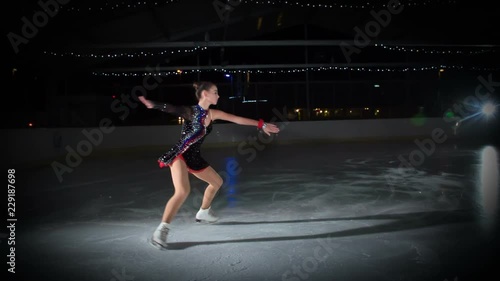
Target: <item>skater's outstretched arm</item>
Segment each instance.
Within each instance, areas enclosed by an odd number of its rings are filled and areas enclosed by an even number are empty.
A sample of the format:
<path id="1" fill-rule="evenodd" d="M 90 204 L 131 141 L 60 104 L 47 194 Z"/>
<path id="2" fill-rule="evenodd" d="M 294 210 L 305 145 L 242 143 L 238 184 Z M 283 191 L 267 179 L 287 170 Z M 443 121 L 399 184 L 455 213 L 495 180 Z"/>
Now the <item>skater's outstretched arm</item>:
<path id="1" fill-rule="evenodd" d="M 275 125 L 270 123 L 265 123 L 261 120 L 256 120 L 243 117 L 227 113 L 221 110 L 211 109 L 212 115 L 213 120 L 223 120 L 238 124 L 240 125 L 255 126 L 264 131 L 268 136 L 272 133 L 277 133 L 281 130 Z"/>
<path id="2" fill-rule="evenodd" d="M 150 100 L 147 99 L 143 96 L 139 96 L 138 98 L 147 108 L 152 109 L 156 109 L 167 113 L 175 116 L 184 118 L 189 120 L 191 118 L 190 109 L 189 107 L 185 106 L 176 106 L 168 103 L 164 103 Z"/>

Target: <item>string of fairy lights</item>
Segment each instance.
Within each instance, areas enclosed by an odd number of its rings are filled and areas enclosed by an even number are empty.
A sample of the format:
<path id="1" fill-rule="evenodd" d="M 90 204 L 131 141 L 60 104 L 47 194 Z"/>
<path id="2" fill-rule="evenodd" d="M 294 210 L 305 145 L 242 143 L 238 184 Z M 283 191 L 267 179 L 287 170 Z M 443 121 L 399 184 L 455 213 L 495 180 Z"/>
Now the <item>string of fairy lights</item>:
<path id="1" fill-rule="evenodd" d="M 56 57 L 60 57 L 100 59 L 121 58 L 139 58 L 148 57 L 163 56 L 179 54 L 194 53 L 198 51 L 203 51 L 208 49 L 208 47 L 202 47 L 198 46 L 190 49 L 184 49 L 153 51 L 122 52 L 101 54 L 95 53 L 69 52 L 44 51 L 43 54 L 47 56 Z M 375 44 L 372 47 L 383 49 L 389 51 L 410 53 L 419 54 L 450 55 L 476 55 L 489 54 L 497 51 L 493 48 L 449 48 L 443 47 L 438 49 L 430 47 L 409 47 L 393 45 Z"/>
<path id="2" fill-rule="evenodd" d="M 235 70 L 216 69 L 210 70 L 181 70 L 151 73 L 117 72 L 93 72 L 93 75 L 112 77 L 148 76 L 146 75 L 161 76 L 178 75 L 196 73 L 207 71 L 217 71 L 230 74 L 240 72 L 260 74 L 274 74 L 297 73 L 309 71 L 326 71 L 330 70 L 345 71 L 382 72 L 394 72 L 427 71 L 441 69 L 464 69 L 464 66 L 438 66 L 416 67 L 385 68 L 355 67 L 343 67 L 333 66 L 326 67 L 283 69 L 257 69 Z M 369 8 L 375 8 L 388 5 L 386 0 L 349 1 L 339 0 L 321 4 L 316 1 L 261 0 L 243 0 L 237 1 L 215 0 L 222 4 L 235 6 L 240 4 L 271 5 L 285 5 L 306 8 L 323 8 L 327 9 L 338 8 L 362 9 Z M 167 49 L 156 51 L 117 52 L 99 53 L 69 52 L 44 51 L 43 54 L 51 57 L 97 59 L 136 58 L 141 58 L 191 53 L 207 50 L 209 48 L 198 46 L 190 49 L 179 49 L 175 50 Z M 383 49 L 388 51 L 421 54 L 454 55 L 477 55 L 494 52 L 492 48 L 451 48 L 409 47 L 394 45 L 375 44 L 374 47 Z M 122 9 L 133 9 L 171 4 L 181 0 L 157 1 L 141 1 L 101 2 L 98 7 L 66 7 L 66 11 L 78 12 L 91 11 L 114 11 Z M 416 6 L 441 5 L 456 4 L 456 0 L 400 0 L 401 4 L 409 7 Z M 467 67 L 472 70 L 492 70 L 491 68 Z"/>
<path id="3" fill-rule="evenodd" d="M 288 6 L 304 8 L 345 9 L 371 9 L 385 7 L 387 6 L 387 0 L 375 0 L 357 1 L 360 3 L 353 3 L 353 1 L 342 1 L 338 0 L 334 1 L 330 1 L 324 0 L 324 3 L 311 3 L 311 1 L 306 1 L 270 0 L 233 0 L 229 1 L 223 0 L 214 0 L 220 5 L 231 5 L 233 8 L 241 4 L 245 4 L 281 6 Z M 178 2 L 182 2 L 179 0 L 158 0 L 150 1 L 120 1 L 111 3 L 107 1 L 99 1 L 99 6 L 87 7 L 72 6 L 66 7 L 61 7 L 61 10 L 65 10 L 68 12 L 108 12 L 112 11 L 137 9 L 161 6 Z M 456 4 L 456 0 L 400 0 L 399 2 L 406 7 L 423 7 L 435 5 L 452 5 Z"/>
<path id="4" fill-rule="evenodd" d="M 219 69 L 209 69 L 201 70 L 197 69 L 193 70 L 181 70 L 158 72 L 144 72 L 140 73 L 136 72 L 93 72 L 93 76 L 110 77 L 133 77 L 156 76 L 175 76 L 193 74 L 205 72 L 218 72 L 224 74 L 248 73 L 253 74 L 285 74 L 302 73 L 310 71 L 343 71 L 366 72 L 405 72 L 428 71 L 460 70 L 483 71 L 499 71 L 500 68 L 470 66 L 470 67 L 455 65 L 440 65 L 438 66 L 412 67 L 381 67 L 383 68 L 377 67 L 340 67 L 336 66 L 326 67 L 312 67 L 288 69 L 267 69 L 241 69 L 237 70 Z"/>
<path id="5" fill-rule="evenodd" d="M 298 7 L 303 8 L 316 8 L 339 9 L 337 8 L 346 9 L 372 9 L 386 7 L 387 5 L 387 1 L 367 1 L 360 4 L 352 3 L 352 1 L 332 1 L 329 3 L 320 4 L 316 3 L 309 3 L 297 1 L 273 0 L 260 1 L 258 0 L 245 0 L 241 2 L 248 4 L 269 5 L 285 5 Z M 424 6 L 429 6 L 438 4 L 441 5 L 451 5 L 456 4 L 456 0 L 420 0 L 422 1 L 414 0 L 398 1 L 402 5 L 410 7 Z"/>
<path id="6" fill-rule="evenodd" d="M 70 52 L 64 52 L 44 51 L 42 54 L 54 57 L 61 57 L 84 58 L 102 59 L 117 58 L 133 58 L 150 57 L 172 55 L 176 54 L 189 53 L 193 53 L 197 51 L 202 51 L 208 49 L 208 47 L 196 47 L 191 49 L 179 49 L 170 51 L 166 50 L 158 51 L 154 52 L 148 51 L 144 51 L 132 52 L 128 53 L 126 52 L 112 53 L 102 54 L 92 53 Z"/>
<path id="7" fill-rule="evenodd" d="M 397 46 L 392 46 L 381 44 L 376 44 L 373 46 L 386 50 L 400 52 L 420 54 L 427 54 L 450 55 L 478 55 L 495 52 L 495 50 L 491 48 L 478 48 L 480 49 L 475 48 L 471 50 L 468 48 L 461 48 L 463 49 L 455 48 L 442 48 L 438 49 L 434 48 L 418 47 L 420 48 L 413 47 Z"/>
<path id="8" fill-rule="evenodd" d="M 115 3 L 111 3 L 102 1 L 99 0 L 100 6 L 92 7 L 76 7 L 78 6 L 61 7 L 61 10 L 65 10 L 68 12 L 105 12 L 130 9 L 134 9 L 152 7 L 160 6 L 177 2 L 181 0 L 171 0 L 161 1 L 155 0 L 157 1 L 123 1 Z"/>

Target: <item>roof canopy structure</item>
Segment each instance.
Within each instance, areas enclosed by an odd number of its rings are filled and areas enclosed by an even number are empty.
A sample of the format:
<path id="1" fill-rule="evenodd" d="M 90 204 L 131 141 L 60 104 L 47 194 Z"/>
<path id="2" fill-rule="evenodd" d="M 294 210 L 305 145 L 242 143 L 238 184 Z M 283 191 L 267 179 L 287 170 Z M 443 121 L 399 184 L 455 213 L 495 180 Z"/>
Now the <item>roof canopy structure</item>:
<path id="1" fill-rule="evenodd" d="M 241 1 L 233 0 L 197 1 L 193 0 L 145 1 L 101 1 L 97 2 L 48 0 L 44 9 L 39 2 L 12 14 L 8 29 L 11 53 L 17 49 L 14 60 L 17 65 L 38 63 L 46 68 L 110 72 L 117 71 L 134 72 L 148 64 L 159 63 L 163 69 L 213 67 L 242 68 L 244 64 L 252 68 L 273 68 L 299 64 L 307 68 L 312 63 L 324 66 L 344 66 L 351 63 L 363 66 L 380 66 L 387 63 L 404 66 L 413 65 L 465 64 L 490 66 L 500 44 L 500 35 L 496 29 L 494 9 L 471 1 L 466 3 L 448 0 L 411 1 L 407 0 L 303 1 Z M 35 25 L 36 32 L 32 32 L 29 39 L 29 23 Z M 308 59 L 303 51 L 307 45 Z M 428 53 L 428 57 L 414 56 Z"/>

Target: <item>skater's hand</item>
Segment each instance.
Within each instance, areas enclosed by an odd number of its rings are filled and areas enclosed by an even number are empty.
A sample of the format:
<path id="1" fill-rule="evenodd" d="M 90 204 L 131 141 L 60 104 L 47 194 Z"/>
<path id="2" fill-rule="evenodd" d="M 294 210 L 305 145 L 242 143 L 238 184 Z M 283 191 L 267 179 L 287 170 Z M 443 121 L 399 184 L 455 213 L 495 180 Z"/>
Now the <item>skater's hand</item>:
<path id="1" fill-rule="evenodd" d="M 269 136 L 272 134 L 270 133 L 279 133 L 280 129 L 275 125 L 274 124 L 266 123 L 262 130 Z"/>
<path id="2" fill-rule="evenodd" d="M 154 107 L 153 103 L 149 100 L 148 100 L 143 96 L 139 96 L 138 98 L 146 107 L 150 109 Z"/>

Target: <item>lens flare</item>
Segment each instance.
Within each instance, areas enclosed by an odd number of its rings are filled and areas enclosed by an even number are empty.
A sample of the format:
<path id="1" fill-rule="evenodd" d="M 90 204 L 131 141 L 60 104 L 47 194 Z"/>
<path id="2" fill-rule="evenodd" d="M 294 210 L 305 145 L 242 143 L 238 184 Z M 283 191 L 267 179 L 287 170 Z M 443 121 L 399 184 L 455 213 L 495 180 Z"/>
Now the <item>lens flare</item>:
<path id="1" fill-rule="evenodd" d="M 495 112 L 495 108 L 496 106 L 491 103 L 485 103 L 487 104 L 483 105 L 482 111 L 485 115 L 490 116 L 494 114 Z"/>

